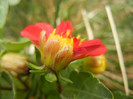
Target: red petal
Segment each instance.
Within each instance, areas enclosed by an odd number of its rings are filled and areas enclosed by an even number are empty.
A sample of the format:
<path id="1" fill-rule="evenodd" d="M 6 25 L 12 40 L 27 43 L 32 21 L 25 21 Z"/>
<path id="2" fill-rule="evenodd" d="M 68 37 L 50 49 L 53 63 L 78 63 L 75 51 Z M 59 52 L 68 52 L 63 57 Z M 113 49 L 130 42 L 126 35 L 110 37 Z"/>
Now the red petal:
<path id="1" fill-rule="evenodd" d="M 39 27 L 45 31 L 46 31 L 46 37 L 48 37 L 50 33 L 52 33 L 54 29 L 52 26 L 47 23 L 44 23 L 41 22 L 34 24 Z"/>
<path id="2" fill-rule="evenodd" d="M 75 58 L 81 58 L 89 56 L 96 56 L 106 53 L 107 49 L 106 51 L 106 48 L 99 39 L 93 39 L 95 40 L 90 40 L 82 42 L 82 44 L 77 48 L 75 48 L 73 52 L 75 53 L 73 54 Z"/>
<path id="3" fill-rule="evenodd" d="M 63 21 L 57 26 L 55 34 L 57 34 L 61 35 L 62 32 L 64 34 L 62 34 L 65 38 L 66 36 L 67 29 L 68 30 L 70 30 L 70 36 L 72 32 L 72 23 L 69 21 L 68 20 L 65 24 L 65 21 Z"/>
<path id="4" fill-rule="evenodd" d="M 106 45 L 101 44 L 101 46 L 93 51 L 88 53 L 88 56 L 98 56 L 107 52 L 107 50 L 105 46 Z"/>
<path id="5" fill-rule="evenodd" d="M 67 30 L 70 30 L 70 33 L 72 33 L 72 23 L 69 21 L 67 21 L 66 24 Z"/>
<path id="6" fill-rule="evenodd" d="M 73 47 L 74 49 L 77 48 L 80 42 L 80 37 L 78 40 L 75 36 L 73 39 L 74 44 Z"/>
<path id="7" fill-rule="evenodd" d="M 34 25 L 30 25 L 25 28 L 24 29 L 21 33 L 21 35 L 27 38 L 28 38 L 36 44 L 39 44 L 40 31 L 41 33 L 42 29 Z"/>

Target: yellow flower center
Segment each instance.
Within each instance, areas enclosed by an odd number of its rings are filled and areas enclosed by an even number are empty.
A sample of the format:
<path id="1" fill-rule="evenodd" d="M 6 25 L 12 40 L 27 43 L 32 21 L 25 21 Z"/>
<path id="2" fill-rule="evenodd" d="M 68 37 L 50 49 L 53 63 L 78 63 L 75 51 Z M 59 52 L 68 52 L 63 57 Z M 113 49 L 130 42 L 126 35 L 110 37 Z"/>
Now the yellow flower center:
<path id="1" fill-rule="evenodd" d="M 73 38 L 68 38 L 68 37 L 70 34 L 70 30 L 67 30 L 65 39 L 62 35 L 57 35 L 59 34 L 56 35 L 55 33 L 56 29 L 54 29 L 54 30 L 49 36 L 48 40 L 53 39 L 57 39 L 59 41 L 60 45 L 61 48 L 65 46 L 69 46 L 67 45 L 71 46 L 69 45 L 73 46 Z"/>

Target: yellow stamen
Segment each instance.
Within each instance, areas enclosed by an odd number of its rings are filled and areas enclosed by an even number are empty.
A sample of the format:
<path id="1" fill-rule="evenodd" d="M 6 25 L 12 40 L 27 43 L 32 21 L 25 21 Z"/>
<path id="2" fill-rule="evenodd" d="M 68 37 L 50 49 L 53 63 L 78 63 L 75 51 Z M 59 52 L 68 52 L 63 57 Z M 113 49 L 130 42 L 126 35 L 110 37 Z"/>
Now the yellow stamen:
<path id="1" fill-rule="evenodd" d="M 81 38 L 79 34 L 77 37 L 77 39 Z"/>
<path id="2" fill-rule="evenodd" d="M 84 38 L 85 39 L 81 39 L 81 43 L 82 42 L 86 39 Z"/>
<path id="3" fill-rule="evenodd" d="M 55 28 L 54 30 L 49 36 L 48 40 L 53 39 L 57 39 L 59 41 L 60 45 L 61 48 L 65 46 L 69 45 L 73 46 L 73 39 L 72 38 L 68 38 L 68 37 L 70 34 L 70 30 L 67 30 L 65 39 L 62 35 L 57 35 L 59 34 L 55 35 Z"/>
<path id="4" fill-rule="evenodd" d="M 86 38 L 82 39 L 81 40 L 79 44 L 80 46 L 82 43 L 85 39 Z"/>
<path id="5" fill-rule="evenodd" d="M 66 35 L 66 37 L 69 37 L 70 34 L 70 30 L 67 30 Z"/>

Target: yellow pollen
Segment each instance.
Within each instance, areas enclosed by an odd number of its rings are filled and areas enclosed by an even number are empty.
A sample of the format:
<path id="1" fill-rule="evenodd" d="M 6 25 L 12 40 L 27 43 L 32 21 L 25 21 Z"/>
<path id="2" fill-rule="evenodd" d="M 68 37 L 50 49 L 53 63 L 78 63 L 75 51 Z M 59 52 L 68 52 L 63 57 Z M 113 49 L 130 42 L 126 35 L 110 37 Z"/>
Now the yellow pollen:
<path id="1" fill-rule="evenodd" d="M 67 30 L 65 39 L 63 36 L 62 38 L 62 35 L 55 34 L 56 29 L 54 29 L 54 31 L 49 35 L 48 40 L 53 39 L 57 39 L 59 41 L 60 45 L 61 48 L 68 45 L 69 47 L 69 45 L 73 46 L 73 38 L 68 38 L 68 37 L 70 34 L 70 30 Z"/>
<path id="2" fill-rule="evenodd" d="M 78 40 L 80 37 L 80 35 L 78 35 L 77 38 Z"/>
<path id="3" fill-rule="evenodd" d="M 85 39 L 81 39 L 81 43 L 82 42 L 86 39 L 84 38 Z"/>
<path id="4" fill-rule="evenodd" d="M 70 34 L 70 30 L 67 30 L 66 35 L 66 37 L 69 37 Z"/>
<path id="5" fill-rule="evenodd" d="M 85 39 L 86 38 L 82 39 L 81 40 L 79 44 L 80 46 L 82 43 Z"/>

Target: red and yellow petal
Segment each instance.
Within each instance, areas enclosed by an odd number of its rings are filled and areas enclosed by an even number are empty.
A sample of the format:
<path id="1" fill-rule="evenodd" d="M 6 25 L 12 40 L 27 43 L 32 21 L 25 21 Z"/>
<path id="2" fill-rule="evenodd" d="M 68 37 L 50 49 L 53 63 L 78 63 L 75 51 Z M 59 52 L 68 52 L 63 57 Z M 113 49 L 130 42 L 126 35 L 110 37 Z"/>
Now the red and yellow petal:
<path id="1" fill-rule="evenodd" d="M 65 46 L 59 50 L 57 54 L 56 55 L 54 62 L 54 68 L 53 69 L 57 71 L 61 70 L 67 67 L 68 65 L 72 60 L 73 50 L 72 46 L 68 45 L 70 46 Z"/>
<path id="2" fill-rule="evenodd" d="M 47 23 L 37 22 L 39 23 L 34 24 L 39 27 L 43 30 L 46 31 L 46 38 L 48 38 L 49 34 L 53 32 L 54 28 L 50 25 Z"/>
<path id="3" fill-rule="evenodd" d="M 68 30 L 70 31 L 70 35 L 71 35 L 72 31 L 72 23 L 69 21 L 68 20 L 65 24 L 65 21 L 62 21 L 57 27 L 55 33 L 55 34 L 62 35 L 64 37 L 66 37 L 68 35 L 66 34 Z M 69 36 L 69 37 L 70 37 L 71 36 Z"/>

